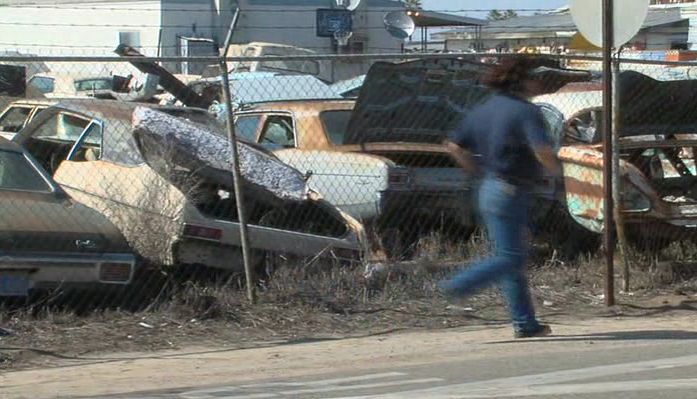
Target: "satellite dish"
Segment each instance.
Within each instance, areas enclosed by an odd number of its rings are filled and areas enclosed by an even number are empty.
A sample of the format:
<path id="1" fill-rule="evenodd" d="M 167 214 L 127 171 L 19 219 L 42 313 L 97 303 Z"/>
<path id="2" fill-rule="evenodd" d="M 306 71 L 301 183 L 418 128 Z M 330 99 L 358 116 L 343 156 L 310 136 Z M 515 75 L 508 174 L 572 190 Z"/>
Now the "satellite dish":
<path id="1" fill-rule="evenodd" d="M 337 6 L 343 8 L 344 8 L 350 11 L 353 11 L 358 7 L 362 0 L 336 0 Z"/>
<path id="2" fill-rule="evenodd" d="M 619 48 L 633 38 L 643 25 L 647 16 L 650 0 L 613 0 L 614 48 Z M 579 31 L 589 42 L 598 47 L 602 47 L 603 43 L 602 28 L 603 24 L 602 17 L 602 0 L 570 0 L 570 7 L 572 18 Z"/>
<path id="3" fill-rule="evenodd" d="M 405 40 L 413 34 L 416 28 L 414 20 L 404 11 L 393 11 L 386 14 L 383 21 L 386 29 L 392 36 L 402 40 Z"/>

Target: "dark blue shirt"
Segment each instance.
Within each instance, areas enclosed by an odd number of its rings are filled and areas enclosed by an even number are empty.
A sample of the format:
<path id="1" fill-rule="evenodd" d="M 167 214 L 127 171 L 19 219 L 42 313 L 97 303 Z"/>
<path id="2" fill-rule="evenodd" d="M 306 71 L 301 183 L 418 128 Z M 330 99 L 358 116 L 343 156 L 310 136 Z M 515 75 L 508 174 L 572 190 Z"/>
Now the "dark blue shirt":
<path id="1" fill-rule="evenodd" d="M 535 105 L 521 98 L 505 94 L 495 94 L 468 112 L 448 138 L 454 143 L 478 156 L 478 164 L 485 174 L 493 174 L 510 181 L 528 184 L 540 177 L 541 169 L 533 149 L 550 143 L 546 134 L 541 110 Z"/>

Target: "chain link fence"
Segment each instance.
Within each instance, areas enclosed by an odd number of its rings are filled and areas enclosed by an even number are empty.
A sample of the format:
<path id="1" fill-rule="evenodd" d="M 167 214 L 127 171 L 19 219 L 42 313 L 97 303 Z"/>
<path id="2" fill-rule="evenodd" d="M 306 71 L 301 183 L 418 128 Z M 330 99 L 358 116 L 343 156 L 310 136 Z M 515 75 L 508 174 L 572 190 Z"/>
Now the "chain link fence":
<path id="1" fill-rule="evenodd" d="M 491 93 L 478 82 L 496 58 L 491 55 L 420 55 L 236 58 L 222 64 L 218 58 L 127 58 L 0 57 L 0 136 L 0 202 L 3 206 L 0 230 L 0 295 L 19 297 L 40 289 L 85 288 L 101 299 L 106 291 L 152 284 L 141 275 L 142 270 L 159 270 L 147 278 L 158 278 L 174 268 L 192 273 L 235 275 L 243 271 L 239 210 L 236 204 L 222 72 L 229 70 L 234 133 L 239 140 L 239 160 L 244 211 L 249 227 L 250 262 L 262 280 L 278 267 L 325 261 L 359 265 L 362 261 L 414 259 L 431 250 L 456 252 L 479 228 L 475 197 L 477 178 L 460 171 L 440 143 L 469 108 Z M 689 258 L 697 219 L 695 158 L 697 115 L 689 66 L 624 62 L 620 79 L 620 133 L 621 223 L 626 231 L 626 254 L 637 267 L 659 258 Z M 546 257 L 569 260 L 600 253 L 603 218 L 602 93 L 594 59 L 539 59 L 547 93 L 531 99 L 542 107 L 549 135 L 563 163 L 564 177 L 546 176 L 535 185 L 531 221 L 532 238 Z"/>

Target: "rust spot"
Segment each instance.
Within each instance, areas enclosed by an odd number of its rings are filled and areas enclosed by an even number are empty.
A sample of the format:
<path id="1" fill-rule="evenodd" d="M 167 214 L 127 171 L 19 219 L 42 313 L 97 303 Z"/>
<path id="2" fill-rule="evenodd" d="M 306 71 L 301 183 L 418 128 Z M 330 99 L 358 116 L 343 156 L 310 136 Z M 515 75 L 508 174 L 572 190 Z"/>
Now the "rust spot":
<path id="1" fill-rule="evenodd" d="M 602 199 L 604 197 L 603 188 L 602 186 L 594 184 L 579 180 L 575 178 L 566 176 L 565 179 L 565 185 L 567 192 L 574 194 L 578 194 Z"/>

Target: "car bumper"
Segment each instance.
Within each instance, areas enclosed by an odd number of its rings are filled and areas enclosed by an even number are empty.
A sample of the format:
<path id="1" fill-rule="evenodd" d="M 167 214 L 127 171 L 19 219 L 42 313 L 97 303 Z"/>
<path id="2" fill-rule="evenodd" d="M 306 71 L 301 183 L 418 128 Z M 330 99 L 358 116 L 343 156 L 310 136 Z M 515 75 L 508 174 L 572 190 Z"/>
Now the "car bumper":
<path id="1" fill-rule="evenodd" d="M 18 296 L 25 295 L 29 290 L 53 288 L 64 286 L 90 286 L 96 284 L 123 285 L 128 284 L 132 281 L 135 269 L 135 258 L 132 254 L 110 253 L 105 254 L 85 255 L 66 255 L 44 254 L 22 255 L 0 255 L 0 296 Z"/>
<path id="2" fill-rule="evenodd" d="M 384 222 L 389 222 L 391 218 L 403 222 L 406 214 L 411 217 L 418 216 L 436 218 L 446 217 L 459 219 L 464 222 L 471 219 L 473 212 L 472 190 L 428 191 L 400 190 L 388 190 L 380 192 L 378 204 L 380 219 Z"/>

